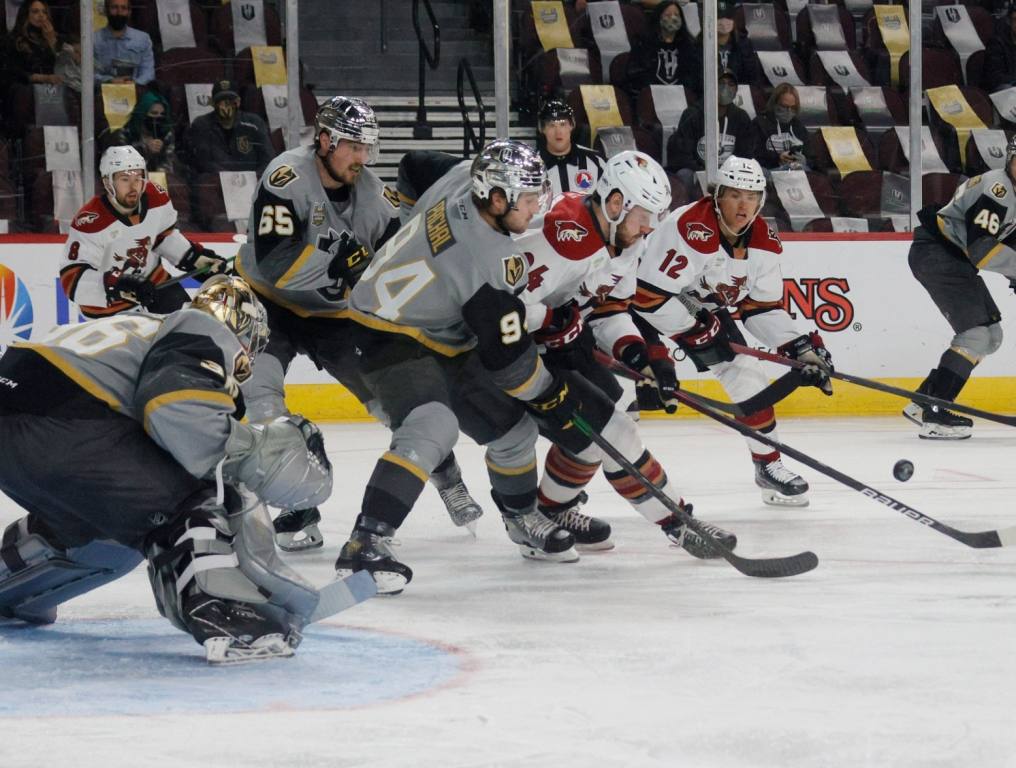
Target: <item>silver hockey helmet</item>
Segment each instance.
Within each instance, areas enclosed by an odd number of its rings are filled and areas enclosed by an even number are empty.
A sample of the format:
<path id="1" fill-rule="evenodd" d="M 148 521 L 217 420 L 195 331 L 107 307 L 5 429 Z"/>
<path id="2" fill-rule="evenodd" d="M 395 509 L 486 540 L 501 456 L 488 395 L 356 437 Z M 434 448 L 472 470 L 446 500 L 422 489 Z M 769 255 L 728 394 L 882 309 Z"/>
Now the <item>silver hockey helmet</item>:
<path id="1" fill-rule="evenodd" d="M 510 208 L 515 208 L 519 198 L 523 193 L 534 192 L 541 196 L 541 208 L 545 208 L 550 196 L 550 185 L 543 160 L 535 149 L 519 141 L 508 139 L 498 139 L 491 142 L 473 159 L 470 170 L 473 193 L 481 200 L 489 199 L 494 189 L 500 189 L 505 195 Z"/>
<path id="2" fill-rule="evenodd" d="M 364 101 L 358 98 L 343 96 L 334 96 L 319 107 L 315 117 L 316 137 L 325 132 L 329 137 L 329 151 L 334 150 L 341 139 L 369 145 L 368 165 L 377 161 L 379 153 L 379 127 L 374 110 Z"/>
<path id="3" fill-rule="evenodd" d="M 253 365 L 255 358 L 267 345 L 269 330 L 266 310 L 250 286 L 240 276 L 216 275 L 207 280 L 196 293 L 190 307 L 209 313 L 232 331 L 247 354 L 249 365 Z M 234 372 L 240 382 L 251 374 L 249 369 Z"/>

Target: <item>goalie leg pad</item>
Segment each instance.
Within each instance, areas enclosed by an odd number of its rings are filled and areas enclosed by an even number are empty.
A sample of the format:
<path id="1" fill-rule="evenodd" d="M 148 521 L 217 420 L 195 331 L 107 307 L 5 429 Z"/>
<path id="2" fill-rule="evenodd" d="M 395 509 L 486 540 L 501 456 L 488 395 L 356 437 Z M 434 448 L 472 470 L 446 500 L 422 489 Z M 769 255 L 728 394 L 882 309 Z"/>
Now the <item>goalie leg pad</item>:
<path id="1" fill-rule="evenodd" d="M 0 563 L 0 616 L 36 623 L 52 623 L 56 617 L 56 607 L 62 603 L 112 581 L 133 569 L 144 557 L 135 550 L 113 542 L 99 541 L 66 550 L 55 547 L 41 535 L 30 531 L 26 517 L 9 525 L 3 534 Z"/>

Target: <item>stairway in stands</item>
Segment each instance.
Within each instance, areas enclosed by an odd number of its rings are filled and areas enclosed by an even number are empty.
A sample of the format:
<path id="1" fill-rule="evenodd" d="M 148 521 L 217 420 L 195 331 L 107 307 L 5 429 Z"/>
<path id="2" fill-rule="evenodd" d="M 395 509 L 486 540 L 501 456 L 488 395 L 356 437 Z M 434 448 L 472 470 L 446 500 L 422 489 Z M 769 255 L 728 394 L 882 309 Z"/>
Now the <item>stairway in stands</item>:
<path id="1" fill-rule="evenodd" d="M 300 44 L 306 82 L 313 84 L 319 101 L 339 93 L 362 97 L 376 109 L 381 129 L 381 155 L 375 170 L 384 181 L 395 182 L 398 162 L 406 151 L 417 149 L 438 150 L 461 155 L 463 151 L 463 126 L 455 92 L 458 63 L 464 57 L 470 64 L 486 109 L 486 140 L 495 139 L 493 69 L 490 37 L 470 28 L 466 2 L 462 0 L 430 0 L 440 27 L 441 45 L 439 68 L 426 71 L 426 111 L 433 138 L 413 139 L 418 100 L 418 43 L 412 26 L 411 3 L 407 0 L 387 0 L 385 23 L 386 50 L 382 52 L 380 2 L 338 2 L 331 0 L 300 0 Z M 535 129 L 520 125 L 517 111 L 510 112 L 510 137 L 535 142 Z M 426 14 L 422 13 L 426 40 L 431 40 Z M 475 128 L 478 118 L 475 108 L 469 112 Z M 467 85 L 466 105 L 474 101 Z"/>

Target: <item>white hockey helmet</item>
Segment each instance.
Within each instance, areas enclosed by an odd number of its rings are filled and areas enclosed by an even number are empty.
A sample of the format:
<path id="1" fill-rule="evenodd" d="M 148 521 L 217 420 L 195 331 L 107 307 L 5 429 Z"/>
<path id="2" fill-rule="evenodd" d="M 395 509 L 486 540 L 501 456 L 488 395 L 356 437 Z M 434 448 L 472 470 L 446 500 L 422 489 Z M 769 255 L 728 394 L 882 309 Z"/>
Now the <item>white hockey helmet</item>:
<path id="1" fill-rule="evenodd" d="M 616 228 L 633 208 L 637 206 L 644 208 L 657 220 L 662 219 L 668 211 L 672 200 L 670 183 L 664 170 L 653 158 L 643 152 L 628 150 L 616 154 L 606 161 L 597 182 L 596 193 L 604 216 L 609 224 L 609 244 L 615 245 Z M 616 219 L 611 219 L 605 207 L 606 199 L 616 191 L 622 194 L 622 208 Z"/>
<path id="2" fill-rule="evenodd" d="M 473 193 L 481 200 L 489 199 L 494 189 L 499 189 L 505 194 L 510 209 L 515 208 L 520 195 L 529 192 L 540 194 L 541 208 L 545 208 L 550 196 L 550 186 L 544 162 L 537 151 L 522 142 L 510 139 L 496 139 L 485 146 L 473 160 L 470 169 Z"/>
<path id="3" fill-rule="evenodd" d="M 341 139 L 369 145 L 368 165 L 375 163 L 379 155 L 379 127 L 374 110 L 364 101 L 355 97 L 334 96 L 319 107 L 315 117 L 316 137 L 325 132 L 329 137 L 329 151 L 333 151 Z"/>
<path id="4" fill-rule="evenodd" d="M 266 310 L 250 286 L 241 277 L 225 275 L 215 275 L 205 281 L 195 295 L 189 306 L 210 314 L 226 326 L 236 336 L 248 358 L 246 365 L 241 366 L 233 373 L 241 383 L 250 376 L 250 369 L 259 353 L 264 349 L 268 342 L 269 330 Z"/>
<path id="5" fill-rule="evenodd" d="M 747 231 L 761 212 L 766 199 L 766 190 L 767 182 L 760 163 L 754 159 L 744 158 L 732 155 L 718 169 L 717 183 L 713 195 L 715 209 L 720 225 L 735 235 L 740 235 Z M 730 188 L 751 191 L 760 193 L 760 197 L 758 207 L 748 223 L 742 230 L 736 231 L 727 225 L 720 212 L 718 202 L 724 188 Z"/>
<path id="6" fill-rule="evenodd" d="M 147 168 L 146 161 L 137 149 L 129 145 L 108 147 L 102 154 L 99 165 L 100 178 L 108 194 L 115 199 L 115 191 L 112 183 L 113 175 L 118 172 L 134 170 L 141 170 L 147 182 Z"/>

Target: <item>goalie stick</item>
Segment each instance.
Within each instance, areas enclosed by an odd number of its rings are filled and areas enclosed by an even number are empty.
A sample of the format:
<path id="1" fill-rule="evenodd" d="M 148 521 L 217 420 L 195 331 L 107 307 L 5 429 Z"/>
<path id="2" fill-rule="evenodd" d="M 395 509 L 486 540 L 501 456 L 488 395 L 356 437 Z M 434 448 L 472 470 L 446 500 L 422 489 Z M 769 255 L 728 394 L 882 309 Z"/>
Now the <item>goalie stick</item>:
<path id="1" fill-rule="evenodd" d="M 698 395 L 699 400 L 714 409 L 740 417 L 746 416 L 776 404 L 794 392 L 798 387 L 803 385 L 799 371 L 794 369 L 770 384 L 764 389 L 747 400 L 736 403 L 729 403 Z M 647 376 L 633 369 L 599 349 L 593 349 L 594 359 L 615 374 L 636 382 L 646 380 Z"/>
<path id="2" fill-rule="evenodd" d="M 377 586 L 369 571 L 356 571 L 345 579 L 333 581 L 319 589 L 319 603 L 306 623 L 310 624 L 323 620 L 362 602 L 376 595 L 377 591 Z"/>
<path id="3" fill-rule="evenodd" d="M 699 521 L 690 515 L 676 502 L 650 480 L 615 447 L 598 433 L 579 414 L 572 417 L 572 424 L 590 439 L 640 483 L 683 523 L 704 539 L 708 546 L 744 575 L 763 578 L 789 577 L 810 571 L 818 565 L 818 557 L 809 551 L 786 557 L 772 558 L 747 558 L 738 556 L 703 530 Z"/>
<path id="4" fill-rule="evenodd" d="M 1016 417 L 1006 416 L 985 411 L 958 403 L 941 399 L 933 396 L 896 387 L 876 381 L 841 372 L 833 369 L 828 373 L 830 377 L 860 386 L 909 399 L 921 403 L 963 413 L 1010 426 L 1016 426 Z M 733 351 L 797 369 L 803 369 L 807 364 L 798 360 L 733 342 L 729 345 Z"/>

